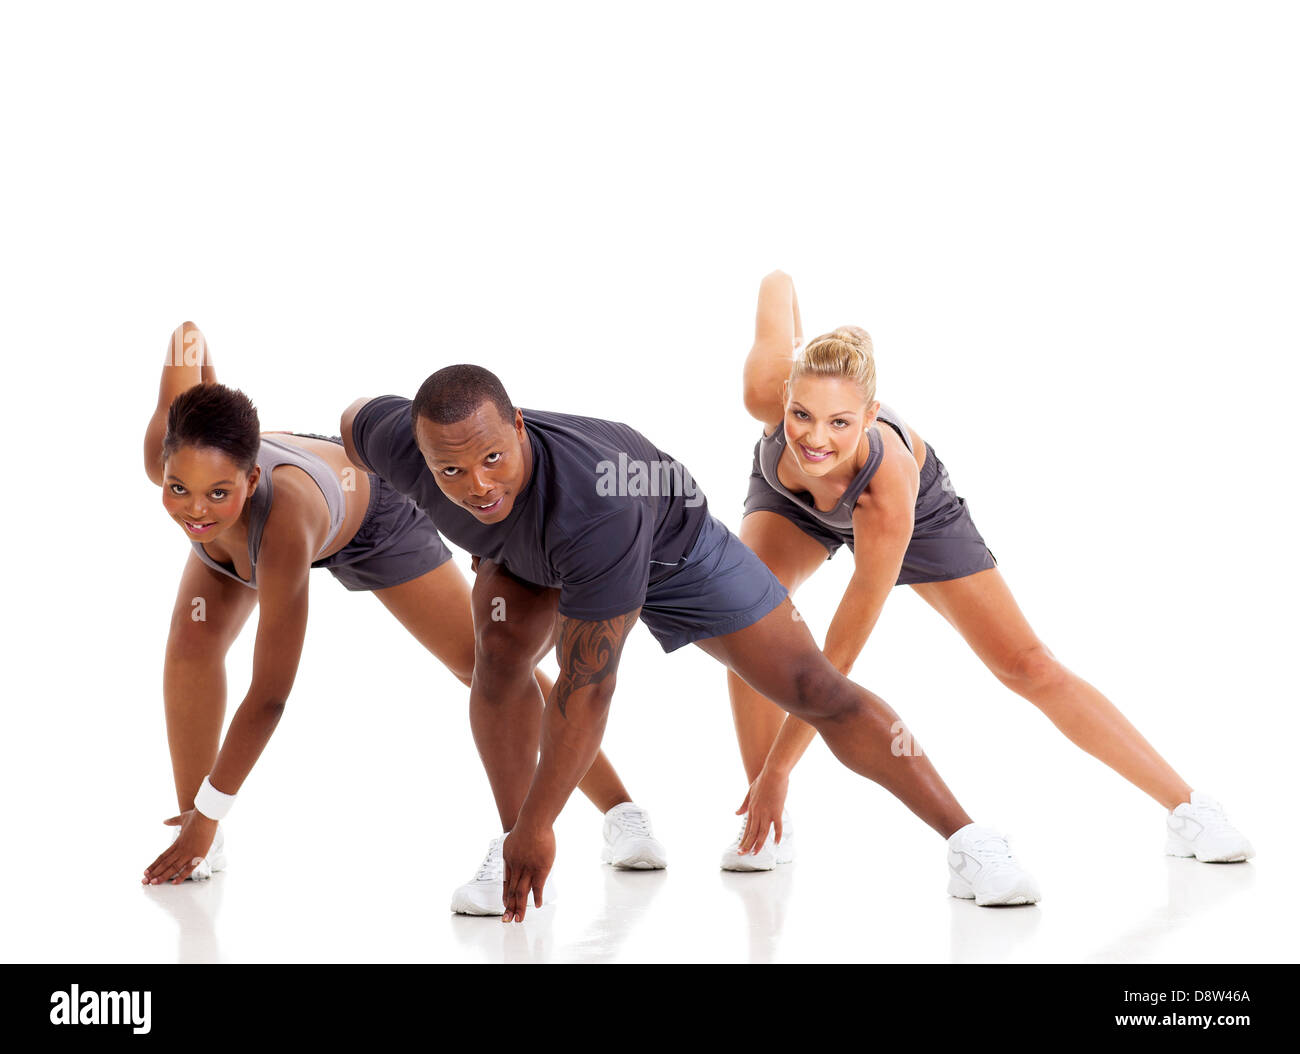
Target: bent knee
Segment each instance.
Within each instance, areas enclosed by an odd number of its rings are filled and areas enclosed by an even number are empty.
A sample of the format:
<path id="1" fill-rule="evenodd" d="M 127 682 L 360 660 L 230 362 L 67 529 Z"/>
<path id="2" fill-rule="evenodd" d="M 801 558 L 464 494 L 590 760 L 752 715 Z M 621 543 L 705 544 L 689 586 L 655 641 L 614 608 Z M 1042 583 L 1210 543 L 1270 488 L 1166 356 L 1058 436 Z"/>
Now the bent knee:
<path id="1" fill-rule="evenodd" d="M 476 633 L 473 665 L 470 674 L 483 683 L 505 683 L 533 676 L 535 641 L 527 634 L 507 623 L 498 623 L 485 626 Z"/>
<path id="2" fill-rule="evenodd" d="M 860 712 L 863 704 L 860 691 L 819 654 L 816 658 L 800 664 L 794 671 L 794 697 L 789 711 L 812 725 L 820 721 L 850 719 Z"/>
<path id="3" fill-rule="evenodd" d="M 168 662 L 177 663 L 209 662 L 223 659 L 230 644 L 222 631 L 204 621 L 176 615 L 172 621 L 167 641 L 165 657 Z"/>
<path id="4" fill-rule="evenodd" d="M 1063 685 L 1069 676 L 1068 672 L 1044 644 L 1038 642 L 1000 660 L 994 668 L 994 672 L 1005 686 L 1021 695 L 1031 697 Z"/>

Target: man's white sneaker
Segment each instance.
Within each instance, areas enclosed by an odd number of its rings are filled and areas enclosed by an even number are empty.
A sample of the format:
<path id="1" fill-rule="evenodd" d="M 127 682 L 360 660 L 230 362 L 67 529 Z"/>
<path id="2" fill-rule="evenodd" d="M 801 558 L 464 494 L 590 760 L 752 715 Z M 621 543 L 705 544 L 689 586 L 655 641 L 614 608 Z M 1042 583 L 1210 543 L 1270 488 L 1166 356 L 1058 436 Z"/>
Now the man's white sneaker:
<path id="1" fill-rule="evenodd" d="M 225 870 L 227 862 L 224 850 L 224 832 L 218 827 L 213 844 L 210 848 L 208 853 L 191 872 L 186 880 L 205 880 L 211 878 L 213 873 Z M 174 827 L 173 844 L 178 839 L 181 830 L 180 826 Z"/>
<path id="2" fill-rule="evenodd" d="M 654 836 L 648 813 L 633 802 L 623 802 L 605 813 L 603 828 L 604 845 L 601 856 L 603 862 L 621 869 L 654 870 L 667 868 L 666 850 Z"/>
<path id="3" fill-rule="evenodd" d="M 1037 883 L 1015 860 L 1010 851 L 1007 838 L 991 829 L 980 827 L 972 823 L 955 832 L 948 840 L 949 894 L 962 899 L 974 899 L 978 906 L 1033 904 L 1042 898 Z"/>
<path id="4" fill-rule="evenodd" d="M 747 823 L 742 821 L 740 831 L 729 847 L 722 854 L 720 864 L 722 870 L 746 872 L 772 870 L 778 865 L 792 862 L 794 858 L 794 832 L 788 811 L 782 814 L 782 840 L 778 843 L 775 836 L 775 824 L 770 825 L 767 839 L 759 853 L 740 855 L 739 849 Z"/>
<path id="5" fill-rule="evenodd" d="M 1204 793 L 1192 791 L 1189 802 L 1179 804 L 1167 817 L 1167 831 L 1166 854 L 1178 857 L 1193 857 L 1202 862 L 1234 862 L 1247 860 L 1255 855 L 1251 843 L 1229 823 L 1220 804 Z"/>
<path id="6" fill-rule="evenodd" d="M 504 868 L 502 847 L 506 834 L 492 839 L 488 852 L 476 874 L 470 881 L 457 888 L 453 895 L 451 909 L 454 913 L 481 916 L 499 916 L 504 913 L 503 892 Z M 553 877 L 548 877 L 543 894 L 543 905 L 549 905 L 555 898 L 555 885 Z"/>

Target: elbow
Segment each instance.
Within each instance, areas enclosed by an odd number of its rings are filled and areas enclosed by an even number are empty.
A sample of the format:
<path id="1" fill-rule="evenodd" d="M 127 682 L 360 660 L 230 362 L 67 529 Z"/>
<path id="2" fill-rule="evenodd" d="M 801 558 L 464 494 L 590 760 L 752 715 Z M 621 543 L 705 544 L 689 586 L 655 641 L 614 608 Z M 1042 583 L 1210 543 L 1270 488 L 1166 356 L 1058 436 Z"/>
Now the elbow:
<path id="1" fill-rule="evenodd" d="M 765 378 L 759 381 L 745 380 L 743 392 L 743 405 L 750 416 L 765 424 L 770 424 L 784 415 L 784 404 L 782 396 L 782 384 L 786 378 L 782 376 Z"/>
<path id="2" fill-rule="evenodd" d="M 279 723 L 287 704 L 287 699 L 276 696 L 272 696 L 257 702 L 255 712 L 260 721 L 273 728 Z"/>

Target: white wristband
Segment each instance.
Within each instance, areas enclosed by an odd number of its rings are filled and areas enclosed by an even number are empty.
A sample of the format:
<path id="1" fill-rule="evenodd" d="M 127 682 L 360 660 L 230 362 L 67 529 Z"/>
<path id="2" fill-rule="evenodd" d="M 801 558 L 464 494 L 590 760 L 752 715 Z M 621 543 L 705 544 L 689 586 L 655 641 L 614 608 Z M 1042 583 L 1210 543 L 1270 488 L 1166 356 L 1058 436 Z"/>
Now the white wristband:
<path id="1" fill-rule="evenodd" d="M 236 800 L 236 795 L 223 793 L 215 788 L 206 775 L 194 799 L 194 806 L 196 810 L 208 818 L 219 821 L 225 818 Z"/>

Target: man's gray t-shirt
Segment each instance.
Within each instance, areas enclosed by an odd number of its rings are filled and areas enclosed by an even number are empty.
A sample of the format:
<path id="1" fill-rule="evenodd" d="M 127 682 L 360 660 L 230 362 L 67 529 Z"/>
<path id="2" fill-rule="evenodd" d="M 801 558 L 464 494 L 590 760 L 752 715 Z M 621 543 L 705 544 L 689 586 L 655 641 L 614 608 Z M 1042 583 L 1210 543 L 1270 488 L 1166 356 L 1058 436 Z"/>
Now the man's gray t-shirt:
<path id="1" fill-rule="evenodd" d="M 690 550 L 708 516 L 706 500 L 686 468 L 628 425 L 601 419 L 521 409 L 533 456 L 532 474 L 505 520 L 487 525 L 441 492 L 412 435 L 411 399 L 383 395 L 365 403 L 353 417 L 352 438 L 357 453 L 370 468 L 414 501 L 446 538 L 472 554 L 498 562 L 514 575 L 534 584 L 560 589 L 559 612 L 567 617 L 591 621 L 613 618 L 642 606 L 652 572 L 678 565 Z"/>

